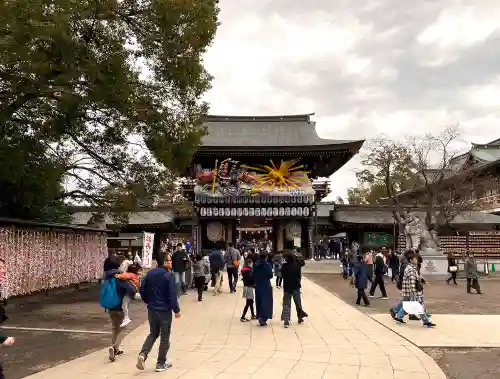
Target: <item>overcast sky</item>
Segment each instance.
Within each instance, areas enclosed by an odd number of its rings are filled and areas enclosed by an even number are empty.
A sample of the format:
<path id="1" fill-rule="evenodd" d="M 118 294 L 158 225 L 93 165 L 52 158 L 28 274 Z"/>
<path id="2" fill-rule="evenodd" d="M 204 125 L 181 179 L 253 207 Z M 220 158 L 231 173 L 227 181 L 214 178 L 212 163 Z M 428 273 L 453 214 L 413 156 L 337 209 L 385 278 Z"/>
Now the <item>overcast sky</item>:
<path id="1" fill-rule="evenodd" d="M 500 137 L 500 0 L 421 0 L 414 2 L 399 0 L 219 0 L 222 10 L 220 16 L 221 24 L 214 43 L 206 57 L 206 68 L 214 75 L 213 88 L 206 96 L 211 105 L 211 114 L 244 115 L 270 115 L 314 113 L 318 133 L 322 138 L 345 139 L 365 139 L 384 132 L 394 138 L 404 138 L 405 134 L 438 131 L 453 122 L 460 122 L 463 142 L 485 143 Z M 359 161 L 354 159 L 332 176 L 332 198 L 338 195 L 345 197 L 347 187 L 355 185 L 354 169 L 359 168 Z"/>

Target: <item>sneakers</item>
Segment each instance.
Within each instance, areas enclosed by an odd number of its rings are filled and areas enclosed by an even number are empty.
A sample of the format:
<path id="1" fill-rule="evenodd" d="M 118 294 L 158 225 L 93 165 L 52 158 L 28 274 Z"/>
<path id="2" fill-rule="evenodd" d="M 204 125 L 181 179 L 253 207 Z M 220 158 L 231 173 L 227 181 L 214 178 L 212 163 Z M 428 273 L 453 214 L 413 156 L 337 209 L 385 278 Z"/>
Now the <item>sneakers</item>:
<path id="1" fill-rule="evenodd" d="M 384 297 L 379 298 L 382 300 L 386 300 L 390 299 L 386 296 Z"/>
<path id="2" fill-rule="evenodd" d="M 168 363 L 160 364 L 158 363 L 157 362 L 155 371 L 158 372 L 163 372 L 172 367 L 172 364 Z"/>
<path id="3" fill-rule="evenodd" d="M 122 355 L 123 353 L 123 351 L 118 349 L 114 347 L 110 347 L 108 350 L 108 354 L 109 360 L 110 362 L 114 362 L 116 361 L 116 357 Z"/>
<path id="4" fill-rule="evenodd" d="M 110 347 L 108 350 L 108 355 L 110 363 L 111 362 L 115 362 L 116 360 L 116 355 L 114 347 Z"/>
<path id="5" fill-rule="evenodd" d="M 395 321 L 400 324 L 406 324 L 406 322 L 401 318 L 395 318 Z"/>
<path id="6" fill-rule="evenodd" d="M 146 357 L 142 354 L 140 354 L 137 359 L 136 368 L 140 370 L 144 370 L 145 369 L 145 365 Z"/>
<path id="7" fill-rule="evenodd" d="M 429 321 L 429 322 L 423 324 L 423 326 L 428 328 L 432 328 L 436 326 L 437 325 L 433 323 Z"/>
<path id="8" fill-rule="evenodd" d="M 246 318 L 242 318 L 244 317 L 240 318 L 240 322 L 247 322 L 250 321 Z"/>
<path id="9" fill-rule="evenodd" d="M 121 329 L 122 328 L 126 326 L 131 323 L 131 319 L 129 318 L 125 318 L 120 325 Z"/>
<path id="10" fill-rule="evenodd" d="M 289 322 L 285 322 L 284 324 L 284 328 L 289 328 L 290 327 L 290 323 Z"/>

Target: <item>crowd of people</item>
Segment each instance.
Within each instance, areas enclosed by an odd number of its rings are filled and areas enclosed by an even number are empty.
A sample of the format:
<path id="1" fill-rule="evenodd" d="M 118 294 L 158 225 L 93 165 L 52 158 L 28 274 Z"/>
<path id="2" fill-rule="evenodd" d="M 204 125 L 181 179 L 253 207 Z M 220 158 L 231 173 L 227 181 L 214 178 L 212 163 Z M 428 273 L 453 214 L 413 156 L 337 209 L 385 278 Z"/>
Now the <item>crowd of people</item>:
<path id="1" fill-rule="evenodd" d="M 181 317 L 180 298 L 188 294 L 188 288 L 196 288 L 197 300 L 203 302 L 203 294 L 211 288 L 214 297 L 223 293 L 223 271 L 226 271 L 229 294 L 237 294 L 237 282 L 241 278 L 243 285 L 242 291 L 243 307 L 240 322 L 249 322 L 255 319 L 261 327 L 267 326 L 268 321 L 273 318 L 273 287 L 270 281 L 276 276 L 276 289 L 283 289 L 283 297 L 281 319 L 285 328 L 290 327 L 292 310 L 292 298 L 295 305 L 298 325 L 309 315 L 303 309 L 301 295 L 301 270 L 305 263 L 301 254 L 296 250 L 271 254 L 265 248 L 258 251 L 252 246 L 242 252 L 229 242 L 227 251 L 215 248 L 208 252 L 195 254 L 179 242 L 173 250 L 160 253 L 156 259 L 157 267 L 148 270 L 147 274 L 141 278 L 142 268 L 139 263 L 132 260 L 130 252 L 123 255 L 112 254 L 104 261 L 104 273 L 100 297 L 100 305 L 108 312 L 112 327 L 111 345 L 108 351 L 110 361 L 114 362 L 123 352 L 120 347 L 130 318 L 128 308 L 132 299 L 139 296 L 147 307 L 150 331 L 138 355 L 136 366 L 139 370 L 144 370 L 146 362 L 156 340 L 160 337 L 160 343 L 156 365 L 156 371 L 160 372 L 172 367 L 167 361 L 167 355 L 170 345 L 170 335 L 173 317 Z"/>
<path id="2" fill-rule="evenodd" d="M 392 318 L 399 323 L 403 324 L 405 315 L 409 314 L 410 320 L 422 320 L 424 326 L 431 327 L 437 326 L 430 320 L 430 315 L 425 308 L 424 299 L 424 288 L 426 281 L 421 274 L 423 259 L 418 251 L 409 250 L 401 254 L 389 248 L 384 248 L 377 251 L 369 249 L 363 253 L 358 251 L 354 252 L 347 250 L 342 260 L 344 279 L 350 279 L 351 284 L 357 291 L 356 305 L 361 305 L 362 300 L 365 306 L 370 306 L 369 297 L 373 298 L 378 287 L 381 293 L 381 299 L 388 299 L 385 284 L 385 276 L 389 276 L 392 283 L 396 283 L 397 288 L 401 291 L 401 300 L 390 311 Z M 464 269 L 467 281 L 467 293 L 471 293 L 473 287 L 478 294 L 482 293 L 480 287 L 476 261 L 472 253 L 466 253 Z M 457 286 L 458 265 L 454 255 L 448 254 L 448 272 L 450 276 L 445 280 L 449 285 L 451 281 Z M 420 304 L 418 314 L 412 314 L 406 311 L 404 305 L 413 302 Z M 365 292 L 369 288 L 368 296 Z"/>

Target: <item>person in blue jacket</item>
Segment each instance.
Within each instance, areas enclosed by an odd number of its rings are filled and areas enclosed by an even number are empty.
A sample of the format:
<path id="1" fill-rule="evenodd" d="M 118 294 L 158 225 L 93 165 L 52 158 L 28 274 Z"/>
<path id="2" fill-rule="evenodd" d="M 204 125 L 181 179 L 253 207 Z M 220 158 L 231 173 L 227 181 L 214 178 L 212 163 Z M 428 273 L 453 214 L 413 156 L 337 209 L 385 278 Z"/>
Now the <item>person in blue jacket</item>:
<path id="1" fill-rule="evenodd" d="M 138 357 L 136 367 L 140 370 L 144 370 L 147 358 L 153 347 L 156 341 L 160 336 L 160 343 L 156 366 L 156 372 L 162 372 L 173 366 L 167 360 L 167 355 L 170 345 L 170 338 L 173 312 L 178 319 L 181 315 L 174 278 L 171 271 L 172 267 L 172 258 L 168 253 L 164 256 L 157 256 L 158 267 L 150 270 L 142 281 L 140 291 L 141 298 L 147 304 L 150 332 L 143 345 Z"/>
<path id="2" fill-rule="evenodd" d="M 367 266 L 364 262 L 364 258 L 361 254 L 357 256 L 357 261 L 354 265 L 353 270 L 353 275 L 352 277 L 353 281 L 352 285 L 357 289 L 357 297 L 356 304 L 360 305 L 362 299 L 365 305 L 369 307 L 370 303 L 366 294 L 365 291 L 368 286 L 368 270 Z"/>
<path id="3" fill-rule="evenodd" d="M 126 327 L 121 325 L 124 319 L 124 313 L 122 307 L 123 298 L 127 293 L 131 294 L 135 292 L 135 290 L 130 282 L 116 279 L 118 284 L 117 287 L 118 295 L 121 299 L 120 304 L 116 309 L 106 309 L 110 318 L 112 326 L 112 346 L 108 349 L 109 359 L 113 363 L 116 359 L 116 357 L 121 355 L 124 353 L 120 348 L 121 343 L 125 335 L 125 331 Z M 106 270 L 103 277 L 104 280 L 113 278 L 120 273 L 119 269 L 121 262 L 117 257 L 111 257 L 106 260 Z"/>

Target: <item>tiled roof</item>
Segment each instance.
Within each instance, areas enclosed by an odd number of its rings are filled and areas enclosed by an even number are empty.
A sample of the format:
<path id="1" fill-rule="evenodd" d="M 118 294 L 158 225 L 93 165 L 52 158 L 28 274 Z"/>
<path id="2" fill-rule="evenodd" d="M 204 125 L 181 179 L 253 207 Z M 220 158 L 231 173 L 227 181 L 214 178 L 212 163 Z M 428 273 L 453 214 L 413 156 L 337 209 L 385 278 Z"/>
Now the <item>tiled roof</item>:
<path id="1" fill-rule="evenodd" d="M 202 147 L 289 147 L 312 146 L 316 147 L 338 145 L 340 149 L 343 144 L 358 143 L 361 145 L 363 141 L 353 140 L 336 140 L 320 138 L 316 133 L 315 122 L 310 120 L 310 115 L 300 115 L 296 116 L 248 117 L 226 116 L 207 116 L 204 124 L 207 128 L 208 134 L 202 138 Z"/>
<path id="2" fill-rule="evenodd" d="M 128 225 L 139 225 L 158 224 L 169 223 L 173 221 L 174 215 L 169 211 L 158 211 L 153 210 L 149 211 L 145 211 L 135 212 L 130 213 Z M 77 212 L 72 214 L 73 219 L 72 223 L 78 225 L 86 225 L 92 216 L 92 212 Z M 109 215 L 105 215 L 105 221 L 107 225 L 115 225 L 118 223 Z"/>
<path id="3" fill-rule="evenodd" d="M 393 224 L 394 222 L 392 211 L 388 210 L 355 210 L 343 209 L 341 210 L 336 210 L 333 217 L 336 222 L 346 223 L 367 224 Z M 500 216 L 499 216 L 478 211 L 463 211 L 456 216 L 449 224 L 487 224 L 492 225 L 496 224 L 500 225 Z M 418 214 L 421 220 L 425 219 L 425 212 L 413 212 Z"/>

